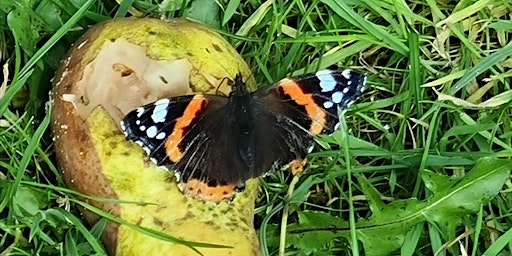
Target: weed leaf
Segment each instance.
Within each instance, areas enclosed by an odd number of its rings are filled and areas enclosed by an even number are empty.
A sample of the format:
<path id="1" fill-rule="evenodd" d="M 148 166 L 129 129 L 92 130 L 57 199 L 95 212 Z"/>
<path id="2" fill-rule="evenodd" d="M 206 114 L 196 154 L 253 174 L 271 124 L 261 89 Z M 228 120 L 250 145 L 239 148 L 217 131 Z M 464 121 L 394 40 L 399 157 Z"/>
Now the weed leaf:
<path id="1" fill-rule="evenodd" d="M 501 189 L 507 179 L 512 168 L 512 161 L 492 158 L 484 158 L 479 160 L 472 170 L 465 176 L 461 178 L 454 178 L 423 170 L 421 177 L 432 195 L 427 200 L 421 201 L 417 199 L 396 200 L 386 205 L 382 201 L 377 191 L 365 177 L 361 175 L 357 176 L 359 184 L 368 200 L 372 214 L 369 219 L 363 219 L 357 222 L 358 239 L 364 244 L 365 255 L 387 255 L 401 248 L 404 243 L 407 233 L 427 221 L 451 236 L 442 238 L 446 241 L 454 238 L 456 229 L 467 214 L 479 212 L 480 205 L 488 203 Z M 324 212 L 303 211 L 299 215 L 299 223 L 290 225 L 287 243 L 307 253 L 313 253 L 324 248 L 336 238 L 343 237 L 349 240 L 350 236 L 348 222 Z M 415 236 L 419 235 L 415 232 Z"/>

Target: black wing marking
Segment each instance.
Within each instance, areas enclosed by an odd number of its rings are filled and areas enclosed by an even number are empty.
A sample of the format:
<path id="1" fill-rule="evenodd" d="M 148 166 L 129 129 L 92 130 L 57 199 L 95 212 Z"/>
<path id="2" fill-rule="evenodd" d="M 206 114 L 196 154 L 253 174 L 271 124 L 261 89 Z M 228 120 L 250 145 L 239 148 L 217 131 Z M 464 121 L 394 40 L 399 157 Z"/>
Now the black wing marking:
<path id="1" fill-rule="evenodd" d="M 176 163 L 174 167 L 181 175 L 182 180 L 185 182 L 191 179 L 196 179 L 207 182 L 212 186 L 218 185 L 235 184 L 243 183 L 247 179 L 252 177 L 248 174 L 247 168 L 237 156 L 236 138 L 232 137 L 233 133 L 226 107 L 224 106 L 208 112 L 195 121 L 183 138 L 183 142 L 188 142 L 184 148 L 182 160 Z"/>
<path id="2" fill-rule="evenodd" d="M 121 122 L 121 127 L 126 137 L 138 144 L 144 149 L 149 157 L 156 165 L 168 168 L 173 168 L 174 162 L 169 159 L 166 151 L 165 142 L 174 130 L 177 121 L 183 114 L 192 101 L 195 101 L 195 95 L 189 95 L 162 99 L 155 102 L 138 108 L 128 113 Z M 210 101 L 211 105 L 224 105 L 228 99 L 224 97 L 212 96 Z"/>
<path id="3" fill-rule="evenodd" d="M 366 76 L 360 73 L 347 69 L 342 71 L 334 70 L 322 70 L 315 73 L 307 74 L 291 78 L 287 78 L 280 81 L 273 86 L 255 93 L 255 97 L 261 102 L 265 102 L 268 105 L 273 102 L 266 110 L 275 114 L 285 111 L 281 106 L 285 106 L 288 108 L 286 116 L 291 119 L 298 125 L 308 130 L 314 134 L 323 133 L 332 133 L 339 121 L 338 116 L 338 109 L 345 111 L 356 100 L 360 97 L 365 88 L 366 80 Z M 317 106 L 319 111 L 325 112 L 326 117 L 324 118 L 320 115 L 314 115 L 308 112 L 312 107 L 303 102 L 299 104 L 297 98 L 307 98 L 311 97 L 309 104 Z M 312 131 L 310 128 L 316 125 L 322 127 L 321 131 Z M 277 98 L 272 96 L 276 91 L 279 96 Z"/>
<path id="4" fill-rule="evenodd" d="M 282 116 L 274 116 L 264 112 L 259 112 L 255 119 L 254 134 L 255 141 L 254 146 L 255 157 L 252 165 L 247 165 L 240 153 L 236 143 L 240 138 L 234 137 L 235 132 L 230 124 L 229 115 L 225 114 L 226 109 L 221 109 L 214 113 L 209 113 L 195 123 L 185 136 L 184 141 L 191 141 L 184 150 L 182 160 L 175 164 L 174 168 L 180 173 L 183 181 L 197 179 L 206 182 L 211 186 L 232 184 L 241 186 L 248 179 L 260 176 L 274 169 L 279 169 L 292 160 L 305 155 L 307 150 L 312 144 L 311 136 L 305 131 L 297 131 L 296 126 L 288 119 Z"/>
<path id="5" fill-rule="evenodd" d="M 257 162 L 256 174 L 260 174 L 273 169 L 281 168 L 294 160 L 302 160 L 311 149 L 313 145 L 313 136 L 319 133 L 331 133 L 339 121 L 338 109 L 345 110 L 358 98 L 365 89 L 366 77 L 359 73 L 350 70 L 338 71 L 324 70 L 312 74 L 308 74 L 290 79 L 284 79 L 269 88 L 254 93 L 254 98 L 259 114 L 256 118 L 256 123 L 264 123 L 264 126 L 257 126 L 257 134 L 261 135 L 256 152 L 262 152 Z"/>

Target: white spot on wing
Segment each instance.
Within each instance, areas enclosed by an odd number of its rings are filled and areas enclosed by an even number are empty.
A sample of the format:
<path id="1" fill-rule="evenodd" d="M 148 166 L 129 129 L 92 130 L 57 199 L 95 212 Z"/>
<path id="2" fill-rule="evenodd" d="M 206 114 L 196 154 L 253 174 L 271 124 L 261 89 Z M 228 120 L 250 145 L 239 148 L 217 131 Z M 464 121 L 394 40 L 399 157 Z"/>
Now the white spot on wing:
<path id="1" fill-rule="evenodd" d="M 141 131 L 145 131 L 146 130 L 146 126 L 141 126 L 139 128 Z"/>
<path id="2" fill-rule="evenodd" d="M 350 89 L 347 87 L 346 87 L 341 91 L 345 94 L 348 93 Z"/>
<path id="3" fill-rule="evenodd" d="M 166 136 L 167 135 L 163 132 L 161 132 L 157 134 L 155 138 L 159 140 L 161 140 L 165 138 Z"/>
<path id="4" fill-rule="evenodd" d="M 324 108 L 328 109 L 332 107 L 334 106 L 332 105 L 334 105 L 332 101 L 327 101 L 323 103 Z"/>
<path id="5" fill-rule="evenodd" d="M 320 81 L 320 87 L 322 88 L 322 92 L 326 92 L 333 91 L 335 88 L 337 83 L 335 79 L 332 75 L 332 71 L 328 70 L 323 70 L 316 72 L 316 74 L 315 74 Z"/>
<path id="6" fill-rule="evenodd" d="M 151 116 L 151 117 L 155 123 L 157 123 L 164 122 L 167 115 L 167 111 L 169 104 L 169 100 L 167 99 L 162 99 L 155 102 L 155 107 Z"/>
<path id="7" fill-rule="evenodd" d="M 161 99 L 155 102 L 154 104 L 157 105 L 168 105 L 170 101 L 168 100 L 170 99 L 164 98 L 162 99 Z"/>
<path id="8" fill-rule="evenodd" d="M 341 73 L 346 79 L 350 79 L 351 77 L 352 70 L 350 69 L 346 69 L 341 72 Z"/>
<path id="9" fill-rule="evenodd" d="M 157 134 L 157 128 L 156 126 L 152 126 L 148 128 L 146 132 L 147 136 L 150 138 L 154 138 Z"/>
<path id="10" fill-rule="evenodd" d="M 332 71 L 328 69 L 323 69 L 325 70 L 321 70 L 317 71 L 315 75 L 317 76 L 330 75 L 332 74 Z"/>
<path id="11" fill-rule="evenodd" d="M 331 97 L 333 102 L 338 104 L 342 102 L 344 95 L 342 92 L 337 92 L 333 93 Z"/>
<path id="12" fill-rule="evenodd" d="M 145 111 L 145 109 L 141 107 L 139 109 L 138 107 L 136 111 L 137 113 L 137 117 L 139 117 L 140 118 Z"/>
<path id="13" fill-rule="evenodd" d="M 363 81 L 361 88 L 360 89 L 361 94 L 365 89 L 367 87 L 365 86 L 367 81 L 367 77 L 365 75 Z"/>
<path id="14" fill-rule="evenodd" d="M 140 120 L 136 120 L 136 125 L 140 125 L 141 123 L 141 121 Z"/>

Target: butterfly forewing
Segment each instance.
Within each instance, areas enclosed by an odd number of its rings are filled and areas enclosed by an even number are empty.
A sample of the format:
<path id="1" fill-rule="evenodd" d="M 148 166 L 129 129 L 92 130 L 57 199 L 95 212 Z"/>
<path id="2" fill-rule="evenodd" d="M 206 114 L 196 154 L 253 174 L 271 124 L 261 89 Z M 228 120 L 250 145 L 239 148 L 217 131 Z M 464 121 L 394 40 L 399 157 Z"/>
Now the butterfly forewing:
<path id="1" fill-rule="evenodd" d="M 190 127 L 194 125 L 196 119 L 201 117 L 207 106 L 204 103 L 204 98 L 199 95 L 189 95 L 172 98 L 159 100 L 155 102 L 138 108 L 128 113 L 121 122 L 121 127 L 127 138 L 142 146 L 152 161 L 159 166 L 163 166 L 169 168 L 181 159 L 181 148 L 186 146 L 183 142 L 183 136 L 176 136 L 186 134 Z M 227 99 L 223 97 L 215 96 L 209 101 L 209 105 L 218 106 L 226 105 Z M 170 142 L 173 142 L 172 146 L 177 150 L 173 157 L 168 153 L 174 149 L 170 147 Z M 174 137 L 175 141 L 171 141 Z"/>
<path id="2" fill-rule="evenodd" d="M 255 92 L 255 96 L 262 105 L 272 106 L 265 109 L 277 115 L 283 115 L 291 120 L 299 126 L 307 130 L 313 135 L 332 132 L 338 122 L 338 109 L 344 111 L 356 100 L 360 97 L 365 88 L 366 76 L 360 73 L 347 69 L 342 71 L 328 70 L 324 70 L 313 73 L 295 77 L 283 79 L 267 89 Z"/>

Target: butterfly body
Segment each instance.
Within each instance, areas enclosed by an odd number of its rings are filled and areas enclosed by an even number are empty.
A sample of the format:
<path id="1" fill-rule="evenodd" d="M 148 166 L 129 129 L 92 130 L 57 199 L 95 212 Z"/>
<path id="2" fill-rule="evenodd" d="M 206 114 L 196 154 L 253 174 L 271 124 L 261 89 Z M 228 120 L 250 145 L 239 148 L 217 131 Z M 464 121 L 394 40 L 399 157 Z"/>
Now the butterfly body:
<path id="1" fill-rule="evenodd" d="M 228 97 L 216 95 L 190 95 L 160 100 L 156 102 L 136 109 L 128 114 L 120 124 L 127 138 L 142 146 L 153 162 L 157 165 L 176 172 L 181 189 L 187 194 L 209 201 L 219 201 L 233 198 L 237 191 L 242 190 L 246 180 L 266 174 L 270 171 L 282 168 L 293 162 L 301 162 L 313 146 L 313 137 L 318 134 L 332 132 L 338 122 L 338 108 L 344 110 L 362 93 L 366 80 L 366 76 L 350 70 L 338 71 L 326 70 L 293 78 L 286 78 L 271 86 L 251 93 L 239 75 L 232 82 L 232 91 Z"/>

